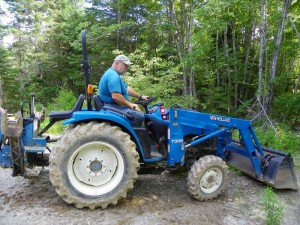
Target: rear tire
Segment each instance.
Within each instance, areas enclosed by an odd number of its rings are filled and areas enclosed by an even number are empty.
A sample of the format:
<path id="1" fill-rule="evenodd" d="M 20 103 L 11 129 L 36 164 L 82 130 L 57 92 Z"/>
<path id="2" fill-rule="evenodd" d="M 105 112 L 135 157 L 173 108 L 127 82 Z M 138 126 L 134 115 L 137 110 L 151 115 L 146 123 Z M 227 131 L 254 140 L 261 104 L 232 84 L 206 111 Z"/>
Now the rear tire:
<path id="1" fill-rule="evenodd" d="M 93 209 L 100 207 L 104 209 L 109 205 L 116 205 L 119 200 L 126 197 L 129 190 L 133 189 L 133 185 L 138 176 L 137 172 L 140 166 L 138 161 L 139 156 L 136 150 L 136 146 L 128 134 L 122 131 L 119 127 L 104 123 L 89 122 L 91 123 L 69 127 L 68 132 L 66 132 L 58 142 L 50 157 L 50 179 L 57 193 L 68 203 L 73 204 L 78 208 L 86 207 Z"/>
<path id="2" fill-rule="evenodd" d="M 215 198 L 224 191 L 226 185 L 227 179 L 227 174 L 228 172 L 226 163 L 220 158 L 212 155 L 208 155 L 201 158 L 192 166 L 190 171 L 189 171 L 187 180 L 188 182 L 188 189 L 192 196 L 198 200 L 202 201 L 209 200 Z"/>

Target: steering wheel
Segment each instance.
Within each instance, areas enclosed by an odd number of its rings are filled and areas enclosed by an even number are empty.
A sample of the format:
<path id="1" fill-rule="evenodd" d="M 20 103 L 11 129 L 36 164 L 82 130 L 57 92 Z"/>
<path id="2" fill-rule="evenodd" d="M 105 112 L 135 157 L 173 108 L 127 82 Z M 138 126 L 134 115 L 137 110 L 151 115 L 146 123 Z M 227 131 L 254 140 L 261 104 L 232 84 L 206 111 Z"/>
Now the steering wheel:
<path id="1" fill-rule="evenodd" d="M 154 96 L 150 96 L 145 100 L 141 100 L 143 99 L 139 100 L 133 102 L 136 104 L 138 104 L 143 106 L 146 112 L 147 113 L 148 113 L 148 109 L 147 107 L 149 104 L 151 102 L 157 98 Z"/>
<path id="2" fill-rule="evenodd" d="M 145 100 L 141 100 L 143 99 L 135 101 L 134 102 L 135 104 L 139 104 L 143 106 L 146 106 L 151 102 L 157 98 L 154 96 L 148 96 L 150 97 Z"/>

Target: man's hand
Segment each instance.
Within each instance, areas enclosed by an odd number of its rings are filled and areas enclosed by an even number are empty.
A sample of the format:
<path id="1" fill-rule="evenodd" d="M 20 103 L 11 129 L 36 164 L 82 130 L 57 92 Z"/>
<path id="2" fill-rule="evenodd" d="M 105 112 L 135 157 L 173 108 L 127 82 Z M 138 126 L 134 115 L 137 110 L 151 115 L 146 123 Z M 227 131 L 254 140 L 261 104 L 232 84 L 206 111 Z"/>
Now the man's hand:
<path id="1" fill-rule="evenodd" d="M 132 104 L 131 109 L 139 111 L 141 111 L 138 105 L 136 104 Z"/>
<path id="2" fill-rule="evenodd" d="M 141 95 L 139 99 L 140 100 L 148 100 L 150 97 L 149 96 L 145 96 Z"/>

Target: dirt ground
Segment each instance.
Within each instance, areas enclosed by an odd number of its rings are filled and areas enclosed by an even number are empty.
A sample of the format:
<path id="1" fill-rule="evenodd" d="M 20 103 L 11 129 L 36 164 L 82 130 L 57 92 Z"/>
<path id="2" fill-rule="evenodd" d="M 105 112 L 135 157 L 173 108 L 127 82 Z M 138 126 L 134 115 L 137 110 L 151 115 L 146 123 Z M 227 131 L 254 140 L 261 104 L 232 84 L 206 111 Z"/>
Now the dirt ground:
<path id="1" fill-rule="evenodd" d="M 228 182 L 226 192 L 213 201 L 201 202 L 193 199 L 187 191 L 186 180 L 187 172 L 177 173 L 164 172 L 152 175 L 140 175 L 133 190 L 129 193 L 128 197 L 120 202 L 115 206 L 110 206 L 106 210 L 98 209 L 94 210 L 84 209 L 78 209 L 64 202 L 56 193 L 50 182 L 49 175 L 47 168 L 41 171 L 41 177 L 32 179 L 25 179 L 22 177 L 11 178 L 11 170 L 0 168 L 0 225 L 37 224 L 41 225 L 56 224 L 66 224 L 70 225 L 81 224 L 88 225 L 97 224 L 148 225 L 162 224 L 166 225 L 171 224 L 232 225 L 247 225 L 264 224 L 263 193 L 265 185 L 253 179 L 232 171 L 229 174 Z M 282 191 L 275 191 L 282 203 L 283 201 L 285 210 L 283 225 L 293 225 L 300 224 L 300 191 Z M 299 184 L 300 182 L 300 156 L 297 156 L 295 162 L 298 165 L 296 171 Z"/>

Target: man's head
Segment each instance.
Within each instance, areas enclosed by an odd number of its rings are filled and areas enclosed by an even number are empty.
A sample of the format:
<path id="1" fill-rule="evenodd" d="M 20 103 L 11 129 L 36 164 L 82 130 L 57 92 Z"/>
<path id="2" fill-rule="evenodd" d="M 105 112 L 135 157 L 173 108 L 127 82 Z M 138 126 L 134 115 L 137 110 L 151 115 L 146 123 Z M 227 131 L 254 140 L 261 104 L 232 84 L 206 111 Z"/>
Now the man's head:
<path id="1" fill-rule="evenodd" d="M 119 55 L 113 60 L 116 61 L 121 61 L 125 63 L 127 65 L 131 65 L 132 64 L 129 59 L 129 58 L 124 55 Z"/>
<path id="2" fill-rule="evenodd" d="M 122 75 L 123 74 L 127 71 L 128 67 L 128 66 L 132 64 L 129 59 L 129 58 L 124 55 L 118 55 L 114 60 L 114 62 L 112 66 L 118 73 L 118 74 Z"/>

